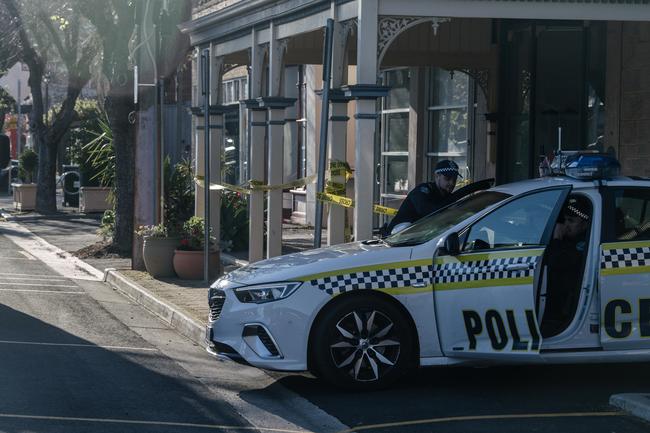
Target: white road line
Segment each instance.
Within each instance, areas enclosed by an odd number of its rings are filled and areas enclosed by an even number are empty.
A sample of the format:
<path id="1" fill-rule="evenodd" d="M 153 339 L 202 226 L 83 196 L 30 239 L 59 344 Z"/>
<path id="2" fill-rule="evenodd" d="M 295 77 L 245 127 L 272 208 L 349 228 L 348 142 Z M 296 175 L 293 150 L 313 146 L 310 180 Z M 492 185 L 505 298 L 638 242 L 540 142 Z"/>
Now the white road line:
<path id="1" fill-rule="evenodd" d="M 49 243 L 33 233 L 25 227 L 19 224 L 12 222 L 4 222 L 3 226 L 14 232 L 22 235 L 11 234 L 0 231 L 3 235 L 15 244 L 22 250 L 28 251 L 34 256 L 61 275 L 73 279 L 99 281 L 103 281 L 103 273 L 69 253 Z"/>
<path id="2" fill-rule="evenodd" d="M 46 416 L 11 414 L 4 414 L 0 413 L 0 418 L 10 418 L 36 420 L 63 421 L 77 422 L 96 423 L 128 424 L 135 425 L 166 426 L 196 428 L 215 430 L 232 430 L 257 431 L 283 433 L 306 433 L 310 431 L 306 430 L 295 430 L 249 426 L 218 425 L 210 424 L 204 424 L 177 422 L 118 419 L 96 418 L 69 417 Z"/>
<path id="3" fill-rule="evenodd" d="M 60 278 L 56 279 L 33 278 L 29 277 L 6 277 L 0 276 L 0 280 L 3 281 L 7 280 L 28 281 L 40 281 L 58 283 L 62 283 L 69 282 L 69 280 Z"/>
<path id="4" fill-rule="evenodd" d="M 45 277 L 58 278 L 62 278 L 60 275 L 56 274 L 34 274 L 14 273 L 0 273 L 0 278 L 4 276 L 14 276 L 35 277 Z"/>
<path id="5" fill-rule="evenodd" d="M 21 341 L 4 340 L 0 340 L 0 344 L 29 345 L 41 346 L 64 347 L 96 348 L 112 350 L 125 350 L 149 352 L 156 352 L 159 350 L 155 348 L 134 347 L 101 345 L 89 344 L 67 343 L 53 343 L 43 342 Z"/>
<path id="6" fill-rule="evenodd" d="M 31 260 L 37 260 L 34 256 L 29 253 L 29 252 L 21 250 L 21 251 L 18 252 L 23 255 L 28 259 Z"/>
<path id="7" fill-rule="evenodd" d="M 68 294 L 87 295 L 87 293 L 82 291 L 66 291 L 46 290 L 24 289 L 0 289 L 0 292 L 11 292 L 32 293 L 36 293 L 59 294 Z M 64 287 L 62 286 L 54 286 L 57 287 Z M 74 285 L 69 287 L 75 287 Z"/>
<path id="8" fill-rule="evenodd" d="M 45 283 L 39 284 L 26 283 L 10 282 L 0 282 L 0 285 L 5 285 L 26 286 L 34 286 L 41 287 L 46 286 L 53 287 L 74 288 L 78 288 L 78 286 L 76 285 L 61 285 L 43 284 Z"/>
<path id="9" fill-rule="evenodd" d="M 0 259 L 3 260 L 19 260 L 28 261 L 32 261 L 33 259 L 26 258 L 20 257 L 8 257 L 0 256 Z"/>

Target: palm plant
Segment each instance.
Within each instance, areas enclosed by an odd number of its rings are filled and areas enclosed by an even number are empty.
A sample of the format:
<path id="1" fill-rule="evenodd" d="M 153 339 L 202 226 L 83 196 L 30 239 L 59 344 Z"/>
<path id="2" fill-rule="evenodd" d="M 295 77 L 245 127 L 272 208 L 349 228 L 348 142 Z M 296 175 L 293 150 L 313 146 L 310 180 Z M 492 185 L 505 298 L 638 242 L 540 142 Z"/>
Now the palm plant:
<path id="1" fill-rule="evenodd" d="M 115 183 L 116 170 L 113 134 L 106 118 L 100 118 L 97 122 L 100 131 L 95 131 L 87 130 L 88 134 L 95 137 L 91 141 L 82 146 L 82 150 L 86 152 L 88 156 L 85 162 L 92 166 L 96 171 L 95 175 L 91 177 L 91 180 L 97 179 L 102 186 L 109 187 L 113 190 Z"/>

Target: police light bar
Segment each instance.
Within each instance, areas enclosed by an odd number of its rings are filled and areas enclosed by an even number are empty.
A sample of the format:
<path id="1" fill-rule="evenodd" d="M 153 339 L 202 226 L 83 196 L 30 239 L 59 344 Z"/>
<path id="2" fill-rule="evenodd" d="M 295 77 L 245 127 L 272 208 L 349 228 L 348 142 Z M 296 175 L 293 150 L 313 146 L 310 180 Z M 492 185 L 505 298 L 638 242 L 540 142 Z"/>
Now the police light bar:
<path id="1" fill-rule="evenodd" d="M 599 153 L 594 153 L 584 154 L 579 153 L 567 157 L 564 172 L 566 176 L 581 180 L 606 179 L 610 179 L 619 175 L 620 171 L 620 163 L 611 155 Z"/>
<path id="2" fill-rule="evenodd" d="M 613 156 L 595 151 L 557 151 L 551 165 L 544 167 L 540 166 L 540 171 L 543 175 L 560 176 L 564 175 L 576 179 L 583 180 L 606 179 L 612 178 L 618 176 L 620 172 L 620 164 Z"/>

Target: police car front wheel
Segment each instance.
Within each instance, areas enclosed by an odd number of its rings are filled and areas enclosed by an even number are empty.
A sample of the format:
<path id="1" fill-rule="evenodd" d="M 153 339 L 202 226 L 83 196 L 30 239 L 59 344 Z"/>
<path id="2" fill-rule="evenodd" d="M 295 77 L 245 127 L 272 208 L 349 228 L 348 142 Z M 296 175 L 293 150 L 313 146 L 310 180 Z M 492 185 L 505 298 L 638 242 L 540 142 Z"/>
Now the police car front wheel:
<path id="1" fill-rule="evenodd" d="M 354 296 L 336 303 L 324 314 L 316 325 L 312 338 L 313 358 L 318 374 L 336 385 L 348 388 L 366 390 L 382 388 L 389 385 L 405 373 L 412 364 L 413 358 L 413 338 L 408 319 L 400 309 L 388 301 L 373 297 L 358 297 Z"/>

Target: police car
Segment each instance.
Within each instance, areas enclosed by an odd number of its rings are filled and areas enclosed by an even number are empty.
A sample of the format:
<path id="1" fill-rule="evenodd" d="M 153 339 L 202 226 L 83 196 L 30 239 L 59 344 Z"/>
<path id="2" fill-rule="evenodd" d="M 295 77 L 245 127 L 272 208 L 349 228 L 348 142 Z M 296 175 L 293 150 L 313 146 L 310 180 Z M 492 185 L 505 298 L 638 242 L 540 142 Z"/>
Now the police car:
<path id="1" fill-rule="evenodd" d="M 618 176 L 618 162 L 604 155 L 575 155 L 567 160 L 566 174 L 508 184 L 473 193 L 389 237 L 341 245 L 273 258 L 246 266 L 217 280 L 209 290 L 210 317 L 207 332 L 210 352 L 266 369 L 289 371 L 308 371 L 338 385 L 359 390 L 388 386 L 408 370 L 420 366 L 480 365 L 504 363 L 569 363 L 650 361 L 650 180 Z M 560 294 L 547 284 L 558 279 L 549 263 L 549 246 L 566 204 L 573 198 L 581 198 L 591 209 L 581 211 L 588 221 L 581 244 L 581 259 L 572 290 Z M 567 298 L 562 324 L 551 333 L 545 331 L 551 294 Z"/>

